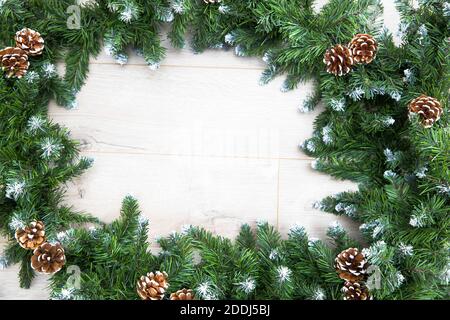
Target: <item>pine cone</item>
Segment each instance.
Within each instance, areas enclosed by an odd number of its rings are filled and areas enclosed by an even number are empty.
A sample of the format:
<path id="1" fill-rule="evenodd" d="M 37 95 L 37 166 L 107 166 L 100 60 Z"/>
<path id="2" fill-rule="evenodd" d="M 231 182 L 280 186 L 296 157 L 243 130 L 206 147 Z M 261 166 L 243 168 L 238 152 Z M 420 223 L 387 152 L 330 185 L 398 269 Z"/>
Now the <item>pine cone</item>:
<path id="1" fill-rule="evenodd" d="M 409 110 L 410 114 L 417 114 L 421 117 L 422 121 L 421 122 L 424 127 L 427 128 L 431 127 L 435 122 L 439 120 L 443 112 L 443 109 L 440 103 L 437 99 L 425 95 L 421 95 L 421 96 L 411 101 L 409 105 Z"/>
<path id="2" fill-rule="evenodd" d="M 0 56 L 1 66 L 4 71 L 6 71 L 6 75 L 8 78 L 13 77 L 21 78 L 24 74 L 25 75 L 29 67 L 28 56 L 24 50 L 17 48 L 8 47 L 0 51 Z"/>
<path id="3" fill-rule="evenodd" d="M 192 290 L 190 289 L 184 289 L 186 288 L 179 290 L 174 293 L 173 292 L 170 296 L 170 300 L 194 300 L 195 296 Z"/>
<path id="4" fill-rule="evenodd" d="M 146 300 L 162 300 L 164 296 L 165 292 L 169 286 L 167 279 L 168 276 L 166 272 L 155 271 L 157 273 L 149 272 L 146 276 L 142 276 L 137 283 L 137 292 L 141 299 Z"/>
<path id="5" fill-rule="evenodd" d="M 16 33 L 15 39 L 16 43 L 16 47 L 20 48 L 25 51 L 28 55 L 33 56 L 41 55 L 44 49 L 44 40 L 41 36 L 39 32 L 33 30 L 28 28 L 24 28 Z"/>
<path id="6" fill-rule="evenodd" d="M 46 242 L 34 250 L 34 254 L 31 259 L 31 264 L 32 268 L 38 272 L 43 273 L 50 274 L 58 272 L 64 265 L 66 261 L 64 249 L 59 243 L 53 244 Z"/>
<path id="7" fill-rule="evenodd" d="M 342 287 L 342 291 L 344 295 L 344 300 L 371 300 L 373 299 L 367 287 L 363 284 L 361 284 L 357 282 L 352 282 L 346 281 L 343 288 Z"/>
<path id="8" fill-rule="evenodd" d="M 327 50 L 324 56 L 323 62 L 327 65 L 327 72 L 333 74 L 337 76 L 342 76 L 350 72 L 354 62 L 353 60 L 352 53 L 350 49 L 342 45 L 337 45 L 332 48 Z"/>
<path id="9" fill-rule="evenodd" d="M 376 41 L 371 35 L 367 34 L 356 34 L 350 42 L 348 46 L 352 53 L 354 61 L 357 63 L 361 63 L 368 64 L 372 62 L 375 59 L 378 47 L 378 45 Z"/>
<path id="10" fill-rule="evenodd" d="M 364 255 L 355 248 L 350 248 L 343 251 L 336 257 L 335 262 L 335 266 L 340 278 L 345 280 L 354 282 L 362 280 L 365 277 L 367 268 L 367 262 Z"/>
<path id="11" fill-rule="evenodd" d="M 45 232 L 44 225 L 42 221 L 33 221 L 29 225 L 22 229 L 17 229 L 15 233 L 15 237 L 17 241 L 22 248 L 35 250 L 39 245 L 45 242 Z"/>

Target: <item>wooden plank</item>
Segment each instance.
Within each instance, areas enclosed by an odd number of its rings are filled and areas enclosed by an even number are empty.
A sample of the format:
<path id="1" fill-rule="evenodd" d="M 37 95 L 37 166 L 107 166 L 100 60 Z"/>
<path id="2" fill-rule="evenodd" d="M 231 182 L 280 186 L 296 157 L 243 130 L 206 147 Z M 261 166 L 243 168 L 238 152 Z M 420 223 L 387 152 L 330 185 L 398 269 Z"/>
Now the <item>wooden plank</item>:
<path id="1" fill-rule="evenodd" d="M 78 209 L 93 213 L 103 221 L 109 222 L 118 217 L 122 199 L 129 194 L 138 199 L 143 215 L 150 220 L 150 238 L 167 235 L 174 231 L 180 231 L 182 226 L 189 224 L 201 226 L 225 236 L 234 237 L 237 233 L 240 225 L 246 222 L 251 224 L 260 218 L 276 224 L 278 160 L 231 159 L 200 157 L 163 156 L 120 153 L 116 154 L 94 153 L 85 153 L 95 159 L 94 166 L 71 186 L 67 195 L 67 203 L 72 204 Z"/>
<path id="2" fill-rule="evenodd" d="M 48 276 L 44 275 L 39 275 L 33 280 L 31 289 L 24 289 L 20 288 L 18 275 L 19 269 L 19 265 L 13 265 L 4 270 L 0 270 L 0 300 L 31 300 L 41 300 L 48 299 L 49 293 L 48 295 L 47 284 Z M 6 239 L 0 236 L 0 254 L 1 254 L 6 244 Z"/>
<path id="3" fill-rule="evenodd" d="M 311 169 L 311 161 L 280 160 L 279 205 L 279 228 L 282 234 L 286 235 L 291 227 L 297 224 L 305 227 L 307 231 L 312 238 L 316 238 L 325 239 L 328 226 L 335 221 L 339 221 L 352 236 L 360 239 L 358 225 L 347 217 L 340 217 L 313 209 L 312 204 L 316 201 L 339 192 L 350 190 L 357 190 L 357 186 L 351 182 L 347 181 L 339 181 L 329 176 Z"/>
<path id="4" fill-rule="evenodd" d="M 261 87 L 256 83 L 261 72 L 253 70 L 162 68 L 156 72 L 152 72 L 141 66 L 92 65 L 90 77 L 86 85 L 81 91 L 78 98 L 79 107 L 74 110 L 67 110 L 50 105 L 50 118 L 70 128 L 74 138 L 84 142 L 88 151 L 105 152 L 127 152 L 151 154 L 190 155 L 219 157 L 280 158 L 307 159 L 309 158 L 298 150 L 298 144 L 312 135 L 313 120 L 319 111 L 307 114 L 299 113 L 297 109 L 301 100 L 310 89 L 310 84 L 304 85 L 301 90 L 285 93 L 280 92 L 281 77 L 266 87 Z"/>

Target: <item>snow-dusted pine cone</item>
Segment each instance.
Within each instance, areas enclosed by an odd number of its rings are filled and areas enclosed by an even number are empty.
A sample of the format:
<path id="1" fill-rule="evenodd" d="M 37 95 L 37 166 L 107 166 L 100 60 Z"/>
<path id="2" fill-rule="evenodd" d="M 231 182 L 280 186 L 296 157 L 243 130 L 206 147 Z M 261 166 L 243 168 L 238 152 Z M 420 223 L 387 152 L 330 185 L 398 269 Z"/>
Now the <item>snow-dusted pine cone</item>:
<path id="1" fill-rule="evenodd" d="M 15 38 L 16 43 L 16 47 L 20 48 L 25 51 L 28 55 L 32 56 L 41 55 L 44 49 L 44 40 L 39 32 L 33 30 L 28 28 L 24 28 L 16 33 Z"/>
<path id="2" fill-rule="evenodd" d="M 354 282 L 363 280 L 366 274 L 367 270 L 368 264 L 363 253 L 356 248 L 350 248 L 343 251 L 336 257 L 335 262 L 335 266 L 340 278 L 345 280 Z"/>
<path id="3" fill-rule="evenodd" d="M 39 245 L 45 242 L 45 232 L 44 225 L 42 221 L 33 221 L 27 226 L 23 228 L 17 229 L 15 233 L 15 237 L 17 241 L 22 248 L 35 250 Z"/>
<path id="4" fill-rule="evenodd" d="M 443 109 L 440 102 L 436 99 L 425 95 L 421 95 L 421 96 L 411 101 L 409 105 L 409 110 L 410 114 L 418 114 L 421 118 L 421 122 L 424 127 L 427 128 L 431 127 L 435 122 L 439 120 L 443 112 Z"/>
<path id="5" fill-rule="evenodd" d="M 65 254 L 63 247 L 58 243 L 54 244 L 48 243 L 50 242 L 45 242 L 33 251 L 34 253 L 31 259 L 31 265 L 34 270 L 40 273 L 50 274 L 58 272 L 64 265 L 66 261 Z"/>
<path id="6" fill-rule="evenodd" d="M 184 288 L 175 292 L 170 295 L 170 300 L 194 300 L 195 296 L 193 290 Z"/>
<path id="7" fill-rule="evenodd" d="M 356 282 L 352 282 L 346 281 L 342 289 L 343 295 L 344 300 L 372 300 L 372 297 L 367 287 L 363 284 Z"/>
<path id="8" fill-rule="evenodd" d="M 327 50 L 324 56 L 323 62 L 325 63 L 327 68 L 327 72 L 333 74 L 337 76 L 341 76 L 345 75 L 350 72 L 352 67 L 354 63 L 351 50 L 349 48 L 342 45 L 336 45 L 336 46 Z"/>
<path id="9" fill-rule="evenodd" d="M 375 59 L 378 48 L 378 45 L 375 39 L 371 35 L 367 34 L 356 34 L 350 42 L 348 46 L 352 53 L 354 61 L 357 63 L 369 64 Z"/>
<path id="10" fill-rule="evenodd" d="M 2 70 L 5 71 L 8 78 L 13 77 L 20 78 L 25 75 L 28 69 L 30 64 L 28 60 L 28 56 L 25 51 L 19 48 L 8 47 L 0 51 L 0 59 Z"/>
<path id="11" fill-rule="evenodd" d="M 137 283 L 137 292 L 141 299 L 146 300 L 162 300 L 169 285 L 167 281 L 168 276 L 166 272 L 155 271 L 155 273 L 151 272 L 144 276 L 139 279 Z"/>

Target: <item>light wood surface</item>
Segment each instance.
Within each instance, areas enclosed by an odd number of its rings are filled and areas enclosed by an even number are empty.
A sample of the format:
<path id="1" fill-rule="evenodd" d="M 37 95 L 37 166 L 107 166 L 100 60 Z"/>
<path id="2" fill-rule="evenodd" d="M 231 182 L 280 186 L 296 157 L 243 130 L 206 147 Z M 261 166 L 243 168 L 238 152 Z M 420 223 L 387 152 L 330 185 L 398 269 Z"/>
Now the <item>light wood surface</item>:
<path id="1" fill-rule="evenodd" d="M 354 236 L 358 236 L 358 226 L 344 218 L 340 218 L 312 209 L 311 203 L 324 197 L 341 191 L 357 189 L 354 184 L 335 180 L 310 168 L 311 159 L 298 150 L 298 144 L 311 136 L 314 119 L 321 110 L 302 115 L 297 109 L 310 91 L 309 83 L 292 92 L 283 93 L 279 90 L 284 79 L 280 78 L 262 88 L 257 84 L 265 63 L 255 58 L 238 58 L 230 51 L 212 50 L 196 56 L 188 49 L 178 50 L 170 49 L 159 70 L 151 71 L 140 57 L 132 54 L 128 64 L 122 67 L 114 63 L 112 58 L 104 54 L 91 61 L 89 78 L 78 97 L 78 107 L 73 110 L 66 110 L 51 104 L 49 117 L 70 129 L 73 138 L 82 141 L 82 154 L 94 158 L 94 166 L 81 177 L 68 185 L 66 202 L 78 209 L 87 211 L 108 222 L 118 217 L 121 200 L 129 193 L 139 200 L 143 214 L 150 219 L 150 239 L 168 234 L 187 224 L 199 225 L 225 236 L 234 236 L 242 222 L 254 224 L 261 219 L 276 225 L 284 236 L 294 223 L 305 226 L 312 237 L 323 238 L 330 223 L 339 220 Z M 39 276 L 30 290 L 18 289 L 17 265 L 0 272 L 0 299 L 47 299 L 46 277 Z M 391 1 L 385 1 L 388 28 L 393 30 L 398 19 Z"/>

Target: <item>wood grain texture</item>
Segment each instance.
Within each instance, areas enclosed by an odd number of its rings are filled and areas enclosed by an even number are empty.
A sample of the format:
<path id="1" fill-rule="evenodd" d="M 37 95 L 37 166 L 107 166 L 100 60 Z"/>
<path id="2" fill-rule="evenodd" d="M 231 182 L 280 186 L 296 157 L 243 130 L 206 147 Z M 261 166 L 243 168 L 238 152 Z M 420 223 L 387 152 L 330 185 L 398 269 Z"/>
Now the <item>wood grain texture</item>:
<path id="1" fill-rule="evenodd" d="M 299 151 L 297 145 L 312 134 L 313 120 L 320 110 L 307 114 L 298 113 L 297 108 L 309 93 L 310 85 L 306 84 L 293 92 L 283 93 L 279 90 L 284 79 L 279 78 L 267 86 L 259 87 L 258 81 L 265 64 L 259 58 L 237 58 L 232 51 L 211 50 L 197 56 L 188 49 L 176 50 L 168 46 L 167 56 L 157 71 L 150 71 L 141 58 L 132 53 L 128 65 L 121 67 L 103 53 L 91 61 L 89 78 L 78 97 L 78 107 L 73 110 L 65 110 L 52 104 L 49 117 L 71 129 L 72 137 L 82 142 L 82 154 L 94 158 L 94 166 L 85 174 L 68 185 L 66 201 L 77 209 L 87 211 L 106 221 L 111 221 L 119 215 L 120 203 L 125 195 L 130 194 L 138 198 L 143 214 L 150 219 L 150 239 L 178 230 L 185 224 L 199 225 L 225 236 L 233 237 L 243 221 L 253 224 L 258 220 L 265 220 L 276 225 L 284 236 L 295 222 L 304 225 L 312 237 L 324 238 L 326 229 L 331 222 L 339 219 L 353 235 L 358 236 L 357 226 L 349 220 L 313 210 L 310 203 L 325 196 L 357 187 L 352 183 L 334 180 L 311 169 L 311 159 Z M 17 266 L 0 271 L 0 299 L 47 299 L 46 276 L 39 276 L 33 283 L 32 290 L 18 289 Z M 388 28 L 394 32 L 399 20 L 391 0 L 385 0 L 385 20 Z M 317 8 L 327 1 L 317 1 Z"/>

